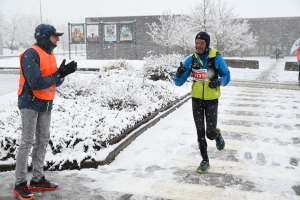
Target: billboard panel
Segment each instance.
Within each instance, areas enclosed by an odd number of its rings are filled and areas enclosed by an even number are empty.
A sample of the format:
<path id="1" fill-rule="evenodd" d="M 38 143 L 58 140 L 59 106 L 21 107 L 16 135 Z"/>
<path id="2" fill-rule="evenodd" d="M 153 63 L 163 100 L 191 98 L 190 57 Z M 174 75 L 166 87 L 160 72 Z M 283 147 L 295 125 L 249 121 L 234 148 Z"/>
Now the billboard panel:
<path id="1" fill-rule="evenodd" d="M 105 24 L 104 27 L 104 41 L 108 42 L 112 42 L 117 41 L 117 35 L 116 24 Z"/>
<path id="2" fill-rule="evenodd" d="M 98 24 L 96 25 L 87 24 L 86 26 L 87 34 L 86 34 L 87 36 L 86 41 L 89 42 L 99 42 L 99 26 Z"/>
<path id="3" fill-rule="evenodd" d="M 120 34 L 120 41 L 132 41 L 133 39 L 133 29 L 131 24 L 122 24 L 124 25 L 120 25 L 120 30 L 119 28 L 120 32 L 119 32 Z"/>
<path id="4" fill-rule="evenodd" d="M 74 25 L 71 25 L 71 43 L 85 43 L 84 28 L 84 24 L 78 24 Z"/>

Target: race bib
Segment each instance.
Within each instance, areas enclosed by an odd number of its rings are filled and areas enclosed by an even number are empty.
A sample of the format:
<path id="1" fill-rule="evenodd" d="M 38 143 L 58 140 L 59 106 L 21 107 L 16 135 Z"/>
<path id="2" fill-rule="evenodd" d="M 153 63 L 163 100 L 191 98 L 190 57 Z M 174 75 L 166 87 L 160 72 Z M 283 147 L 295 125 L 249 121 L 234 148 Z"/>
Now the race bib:
<path id="1" fill-rule="evenodd" d="M 192 74 L 194 81 L 203 82 L 207 80 L 208 78 L 208 76 L 207 69 L 192 69 Z"/>

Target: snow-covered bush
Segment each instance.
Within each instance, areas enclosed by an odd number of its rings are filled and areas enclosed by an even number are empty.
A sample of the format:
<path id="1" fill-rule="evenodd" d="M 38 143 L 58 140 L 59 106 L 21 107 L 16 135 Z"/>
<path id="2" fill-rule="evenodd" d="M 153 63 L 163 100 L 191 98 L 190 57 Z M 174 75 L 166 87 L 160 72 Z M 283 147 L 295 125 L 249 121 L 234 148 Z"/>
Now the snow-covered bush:
<path id="1" fill-rule="evenodd" d="M 119 60 L 115 61 L 112 61 L 108 63 L 103 66 L 102 65 L 102 69 L 106 71 L 107 70 L 112 70 L 114 69 L 119 70 L 123 69 L 127 70 L 129 69 L 133 69 L 133 68 L 129 63 L 124 60 Z"/>
<path id="2" fill-rule="evenodd" d="M 163 55 L 151 55 L 148 57 L 143 58 L 146 62 L 144 68 L 144 73 L 147 78 L 154 81 L 161 80 L 173 81 L 173 76 L 175 75 L 176 71 L 180 64 L 184 59 L 183 55 L 179 54 L 171 54 L 165 55 L 161 54 Z"/>

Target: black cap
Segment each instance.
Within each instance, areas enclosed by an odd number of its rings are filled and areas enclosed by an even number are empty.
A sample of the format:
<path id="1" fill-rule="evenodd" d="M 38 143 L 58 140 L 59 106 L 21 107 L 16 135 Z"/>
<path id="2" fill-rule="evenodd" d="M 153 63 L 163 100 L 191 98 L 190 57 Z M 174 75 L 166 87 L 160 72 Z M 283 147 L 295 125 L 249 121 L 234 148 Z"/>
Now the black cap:
<path id="1" fill-rule="evenodd" d="M 210 44 L 210 38 L 209 34 L 208 34 L 205 32 L 200 32 L 196 35 L 195 39 L 198 39 L 205 40 L 206 44 L 207 49 L 208 48 Z"/>
<path id="2" fill-rule="evenodd" d="M 59 36 L 61 36 L 65 33 L 62 31 L 56 30 L 52 35 Z"/>
<path id="3" fill-rule="evenodd" d="M 51 35 L 60 36 L 62 36 L 64 33 L 62 31 L 58 31 L 51 25 L 45 24 L 41 24 L 36 27 L 34 36 L 37 41 L 41 40 L 42 39 L 49 39 Z"/>

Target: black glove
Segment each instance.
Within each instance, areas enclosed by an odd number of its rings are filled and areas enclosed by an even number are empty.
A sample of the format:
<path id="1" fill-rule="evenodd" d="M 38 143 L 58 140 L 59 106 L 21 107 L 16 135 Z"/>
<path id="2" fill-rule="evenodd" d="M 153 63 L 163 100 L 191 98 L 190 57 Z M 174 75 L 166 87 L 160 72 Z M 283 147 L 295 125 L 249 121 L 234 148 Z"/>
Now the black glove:
<path id="1" fill-rule="evenodd" d="M 218 79 L 216 79 L 209 82 L 209 87 L 213 89 L 217 87 L 218 85 Z"/>
<path id="2" fill-rule="evenodd" d="M 75 72 L 77 69 L 77 62 L 73 61 L 72 61 L 69 63 L 65 65 L 66 60 L 64 59 L 61 64 L 58 70 L 58 72 L 62 78 L 63 78 L 68 75 Z"/>
<path id="3" fill-rule="evenodd" d="M 186 70 L 186 69 L 183 65 L 181 61 L 180 63 L 180 67 L 178 67 L 177 72 L 178 76 L 181 76 Z"/>

